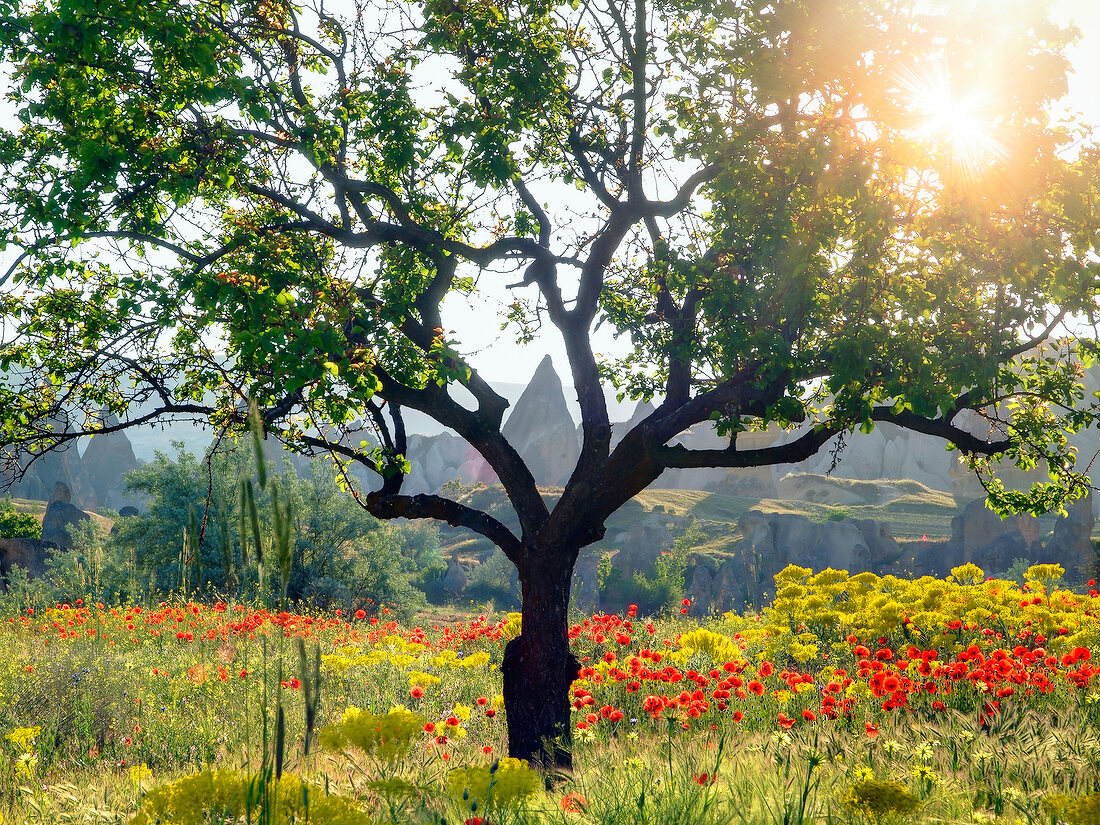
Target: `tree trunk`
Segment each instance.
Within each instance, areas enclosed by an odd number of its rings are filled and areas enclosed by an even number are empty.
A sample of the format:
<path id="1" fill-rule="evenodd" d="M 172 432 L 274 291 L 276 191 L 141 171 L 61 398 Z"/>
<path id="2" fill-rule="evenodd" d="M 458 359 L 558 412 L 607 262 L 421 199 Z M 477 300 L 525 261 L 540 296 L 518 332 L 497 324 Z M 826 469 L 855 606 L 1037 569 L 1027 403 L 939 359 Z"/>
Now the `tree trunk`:
<path id="1" fill-rule="evenodd" d="M 579 663 L 570 650 L 568 634 L 568 606 L 574 553 L 562 553 L 520 572 L 522 595 L 522 634 L 507 644 L 502 663 L 504 700 L 507 717 L 509 754 L 546 768 L 571 769 L 571 742 L 569 689 L 579 670 Z"/>

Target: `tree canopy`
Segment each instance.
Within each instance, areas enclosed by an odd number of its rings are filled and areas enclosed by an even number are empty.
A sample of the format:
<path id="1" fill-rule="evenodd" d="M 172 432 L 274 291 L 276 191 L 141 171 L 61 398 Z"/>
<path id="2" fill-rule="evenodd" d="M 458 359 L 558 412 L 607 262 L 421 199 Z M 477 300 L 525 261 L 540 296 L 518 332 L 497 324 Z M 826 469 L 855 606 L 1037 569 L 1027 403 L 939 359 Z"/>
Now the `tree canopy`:
<path id="1" fill-rule="evenodd" d="M 0 51 L 11 66 L 19 126 L 0 135 L 0 244 L 16 256 L 1 280 L 0 444 L 31 456 L 101 427 L 104 406 L 126 427 L 170 417 L 205 420 L 218 430 L 242 426 L 248 400 L 257 403 L 267 428 L 297 451 L 322 451 L 375 468 L 380 486 L 356 495 L 376 517 L 439 518 L 492 539 L 519 568 L 525 603 L 517 666 L 536 694 L 570 668 L 560 598 L 579 548 L 601 537 L 606 517 L 669 468 L 749 466 L 805 459 L 838 434 L 886 421 L 947 439 L 979 465 L 990 457 L 1050 469 L 1051 481 L 1020 493 L 989 485 L 1000 506 L 1042 511 L 1086 492 L 1088 480 L 1065 436 L 1094 422 L 1096 408 L 1079 383 L 1096 350 L 1099 151 L 1082 130 L 1050 114 L 1066 87 L 1066 48 L 1075 33 L 1052 22 L 1043 0 L 553 0 L 296 3 L 278 0 L 0 0 Z M 501 426 L 508 402 L 489 385 L 447 321 L 445 299 L 456 293 L 502 308 L 500 320 L 520 338 L 562 336 L 582 419 L 581 458 L 552 511 Z M 519 517 L 519 531 L 444 494 L 404 495 L 407 409 L 426 413 L 474 445 L 497 475 Z M 658 406 L 614 445 L 602 383 Z M 669 443 L 688 426 L 711 419 L 730 437 L 727 449 L 692 450 Z M 738 434 L 772 424 L 801 428 L 781 445 L 739 449 Z M 615 358 L 597 358 L 590 335 L 597 324 L 610 324 L 626 345 Z M 536 648 L 558 675 L 530 670 Z"/>

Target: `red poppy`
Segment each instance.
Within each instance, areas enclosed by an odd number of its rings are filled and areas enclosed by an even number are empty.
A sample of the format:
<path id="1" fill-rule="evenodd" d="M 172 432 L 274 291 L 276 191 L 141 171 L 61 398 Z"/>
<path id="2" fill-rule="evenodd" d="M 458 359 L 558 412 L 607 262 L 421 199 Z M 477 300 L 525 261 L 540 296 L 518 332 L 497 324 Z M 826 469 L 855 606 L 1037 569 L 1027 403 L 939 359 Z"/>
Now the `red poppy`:
<path id="1" fill-rule="evenodd" d="M 865 721 L 865 733 L 868 738 L 876 738 L 879 734 L 879 729 L 873 724 L 869 721 Z"/>
<path id="2" fill-rule="evenodd" d="M 572 813 L 579 814 L 583 812 L 588 803 L 585 797 L 579 793 L 571 793 L 562 797 L 560 804 L 561 809 L 566 813 Z"/>

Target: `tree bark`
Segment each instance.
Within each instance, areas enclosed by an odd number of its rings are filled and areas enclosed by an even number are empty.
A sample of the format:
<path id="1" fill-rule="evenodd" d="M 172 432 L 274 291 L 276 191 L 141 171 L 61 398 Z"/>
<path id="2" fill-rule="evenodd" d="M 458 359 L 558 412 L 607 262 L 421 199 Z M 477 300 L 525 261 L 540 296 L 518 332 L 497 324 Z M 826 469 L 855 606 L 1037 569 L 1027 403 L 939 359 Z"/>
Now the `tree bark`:
<path id="1" fill-rule="evenodd" d="M 538 560 L 520 569 L 522 596 L 522 633 L 506 645 L 502 664 L 504 701 L 508 724 L 509 754 L 547 769 L 568 770 L 572 767 L 569 689 L 579 670 L 579 662 L 570 650 L 568 632 L 568 607 L 572 569 L 577 552 L 547 553 L 544 547 L 530 555 Z"/>

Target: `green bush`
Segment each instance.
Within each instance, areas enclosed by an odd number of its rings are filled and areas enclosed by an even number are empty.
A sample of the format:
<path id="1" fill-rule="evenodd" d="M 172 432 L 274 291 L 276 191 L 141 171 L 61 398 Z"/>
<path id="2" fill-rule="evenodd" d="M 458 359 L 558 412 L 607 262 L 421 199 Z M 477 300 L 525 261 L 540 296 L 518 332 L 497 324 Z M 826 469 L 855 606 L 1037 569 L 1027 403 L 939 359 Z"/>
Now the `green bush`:
<path id="1" fill-rule="evenodd" d="M 36 517 L 28 513 L 23 513 L 16 510 L 9 495 L 0 504 L 0 538 L 17 538 L 21 537 L 34 538 L 41 538 L 41 524 Z"/>
<path id="2" fill-rule="evenodd" d="M 151 591 L 203 590 L 219 594 L 267 596 L 281 592 L 281 572 L 275 558 L 265 558 L 261 582 L 249 508 L 241 505 L 241 479 L 252 480 L 255 466 L 251 450 L 221 451 L 201 461 L 177 443 L 175 457 L 158 452 L 153 462 L 126 475 L 129 490 L 142 494 L 148 502 L 146 513 L 118 520 L 115 533 L 107 540 L 109 557 L 120 563 L 132 558 L 135 569 L 126 575 Z M 414 574 L 438 564 L 438 534 L 434 527 L 380 524 L 334 482 L 329 465 L 316 460 L 301 477 L 287 461 L 279 472 L 270 464 L 266 489 L 252 482 L 258 530 L 266 546 L 274 532 L 272 491 L 277 488 L 280 510 L 291 514 L 292 553 L 286 588 L 288 600 L 322 607 L 368 607 L 386 604 L 396 616 L 412 612 L 426 604 L 423 594 L 410 583 Z M 183 552 L 185 536 L 198 549 Z M 248 537 L 242 548 L 241 532 Z"/>

